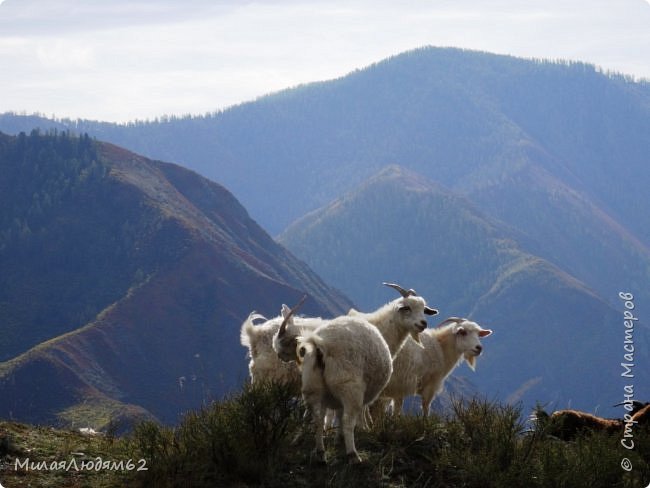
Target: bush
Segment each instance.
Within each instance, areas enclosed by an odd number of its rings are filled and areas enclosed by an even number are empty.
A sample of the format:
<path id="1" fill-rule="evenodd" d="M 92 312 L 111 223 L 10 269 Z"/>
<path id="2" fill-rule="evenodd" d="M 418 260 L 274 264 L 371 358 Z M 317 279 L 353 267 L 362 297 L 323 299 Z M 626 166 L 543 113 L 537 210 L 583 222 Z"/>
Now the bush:
<path id="1" fill-rule="evenodd" d="M 314 446 L 311 423 L 303 420 L 304 410 L 296 399 L 296 388 L 271 383 L 245 386 L 240 393 L 226 400 L 186 415 L 179 427 L 172 429 L 152 423 L 143 423 L 137 427 L 130 441 L 133 459 L 146 458 L 149 471 L 140 473 L 135 481 L 142 486 L 171 487 L 233 486 L 298 487 L 314 486 L 347 487 L 383 486 L 392 487 L 583 487 L 645 487 L 650 479 L 648 456 L 650 435 L 646 429 L 635 430 L 636 451 L 628 451 L 620 446 L 620 435 L 586 434 L 570 443 L 549 436 L 543 423 L 528 426 L 522 418 L 522 408 L 475 398 L 466 401 L 454 400 L 449 415 L 379 417 L 369 432 L 357 428 L 357 446 L 366 462 L 361 465 L 348 465 L 342 445 L 331 432 L 327 434 L 326 447 L 330 461 L 326 466 L 310 462 L 310 453 Z M 625 472 L 619 464 L 626 456 L 635 467 L 631 472 Z"/>
<path id="2" fill-rule="evenodd" d="M 296 400 L 294 387 L 274 383 L 266 384 L 246 385 L 240 393 L 227 400 L 215 403 L 198 411 L 188 413 L 175 430 L 149 422 L 141 424 L 135 429 L 131 442 L 133 447 L 147 462 L 149 470 L 141 480 L 143 486 L 209 486 L 238 480 L 258 484 L 267 479 L 273 478 L 277 470 L 286 464 L 291 437 L 302 423 L 303 411 Z"/>

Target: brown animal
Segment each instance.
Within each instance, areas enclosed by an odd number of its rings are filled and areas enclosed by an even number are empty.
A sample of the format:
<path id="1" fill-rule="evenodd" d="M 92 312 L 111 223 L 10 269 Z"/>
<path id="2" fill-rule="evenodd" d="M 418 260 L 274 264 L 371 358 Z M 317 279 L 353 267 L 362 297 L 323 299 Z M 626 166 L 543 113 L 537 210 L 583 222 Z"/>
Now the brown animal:
<path id="1" fill-rule="evenodd" d="M 569 409 L 556 411 L 550 416 L 548 430 L 549 434 L 564 440 L 573 440 L 580 435 L 592 432 L 600 432 L 615 433 L 620 431 L 623 427 L 623 422 L 618 419 L 606 419 L 584 412 Z"/>
<path id="2" fill-rule="evenodd" d="M 632 421 L 637 423 L 639 425 L 650 425 L 650 403 L 647 403 L 639 408 L 633 409 L 631 413 Z"/>
<path id="3" fill-rule="evenodd" d="M 575 440 L 579 436 L 596 432 L 604 432 L 612 434 L 631 428 L 630 425 L 650 425 L 650 403 L 642 403 L 634 400 L 632 410 L 622 419 L 606 419 L 584 412 L 570 409 L 555 411 L 550 416 L 540 408 L 535 413 L 536 420 L 544 427 L 544 431 L 548 434 L 567 441 Z"/>
<path id="4" fill-rule="evenodd" d="M 650 402 L 646 402 L 644 403 L 637 400 L 633 400 L 630 402 L 621 402 L 614 405 L 614 407 L 622 406 L 626 405 L 626 410 L 630 411 L 630 415 L 633 415 L 645 407 L 649 405 L 650 405 Z M 628 403 L 631 404 L 632 408 L 627 407 Z"/>

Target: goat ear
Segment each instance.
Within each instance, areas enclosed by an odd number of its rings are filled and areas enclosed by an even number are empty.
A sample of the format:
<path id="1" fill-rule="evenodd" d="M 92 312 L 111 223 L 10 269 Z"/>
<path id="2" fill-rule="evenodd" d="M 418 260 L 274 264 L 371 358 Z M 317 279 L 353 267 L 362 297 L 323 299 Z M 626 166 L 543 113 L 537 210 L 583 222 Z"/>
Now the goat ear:
<path id="1" fill-rule="evenodd" d="M 436 315 L 438 314 L 438 310 L 427 306 L 425 306 L 424 311 L 425 314 L 431 316 Z"/>
<path id="2" fill-rule="evenodd" d="M 492 330 L 488 329 L 481 329 L 478 334 L 480 338 L 481 337 L 486 337 L 492 334 L 493 332 Z"/>
<path id="3" fill-rule="evenodd" d="M 286 304 L 282 304 L 281 311 L 281 315 L 284 319 L 285 318 L 289 315 L 290 311 L 290 309 Z"/>
<path id="4" fill-rule="evenodd" d="M 286 329 L 287 325 L 290 320 L 292 315 L 300 308 L 306 299 L 308 295 L 304 295 L 297 305 L 296 305 L 285 313 L 285 308 L 289 308 L 283 304 L 282 311 L 283 320 L 278 331 L 278 337 L 282 337 L 286 333 Z"/>

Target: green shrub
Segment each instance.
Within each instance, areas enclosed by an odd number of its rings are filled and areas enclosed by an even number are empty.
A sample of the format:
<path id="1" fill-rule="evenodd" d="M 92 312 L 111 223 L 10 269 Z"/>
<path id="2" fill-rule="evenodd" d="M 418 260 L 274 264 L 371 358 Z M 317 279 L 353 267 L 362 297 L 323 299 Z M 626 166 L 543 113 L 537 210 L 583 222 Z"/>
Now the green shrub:
<path id="1" fill-rule="evenodd" d="M 246 385 L 240 393 L 226 400 L 187 414 L 175 430 L 149 423 L 138 425 L 132 437 L 132 446 L 146 461 L 150 469 L 141 480 L 145 486 L 213 486 L 238 480 L 256 484 L 273 477 L 286 463 L 291 439 L 302 423 L 303 412 L 295 398 L 295 387 L 275 383 L 267 384 Z"/>
<path id="2" fill-rule="evenodd" d="M 326 466 L 310 462 L 310 454 L 314 446 L 311 423 L 303 420 L 304 410 L 296 399 L 296 388 L 275 384 L 246 385 L 241 392 L 226 400 L 187 414 L 177 428 L 172 429 L 151 423 L 139 424 L 130 440 L 133 459 L 146 458 L 149 471 L 140 473 L 134 481 L 142 486 L 171 487 L 235 486 L 300 487 L 314 486 L 347 487 L 383 486 L 388 487 L 527 487 L 538 488 L 609 487 L 634 488 L 647 485 L 650 478 L 648 431 L 641 429 L 634 431 L 636 450 L 628 451 L 620 445 L 620 436 L 598 433 L 584 435 L 569 443 L 548 435 L 544 423 L 526 424 L 520 407 L 474 398 L 466 401 L 454 400 L 449 415 L 378 417 L 370 430 L 357 429 L 357 446 L 365 462 L 360 465 L 349 465 L 337 433 L 329 430 L 325 439 L 329 462 Z M 625 472 L 619 464 L 626 456 L 635 467 L 631 472 Z"/>

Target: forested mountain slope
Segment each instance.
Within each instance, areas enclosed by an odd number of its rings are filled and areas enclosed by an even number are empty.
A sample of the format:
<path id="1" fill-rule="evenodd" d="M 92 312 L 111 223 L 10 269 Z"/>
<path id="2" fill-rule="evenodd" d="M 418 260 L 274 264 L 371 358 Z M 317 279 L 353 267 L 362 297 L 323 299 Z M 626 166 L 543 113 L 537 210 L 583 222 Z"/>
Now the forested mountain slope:
<path id="1" fill-rule="evenodd" d="M 624 331 L 621 312 L 610 306 L 594 291 L 557 266 L 522 249 L 520 242 L 526 239 L 515 230 L 485 214 L 467 199 L 419 175 L 399 167 L 388 167 L 359 187 L 297 221 L 279 237 L 280 242 L 302 258 L 326 280 L 332 281 L 362 306 L 368 308 L 381 299 L 381 291 L 363 285 L 389 276 L 408 287 L 413 287 L 440 311 L 441 320 L 449 316 L 469 317 L 496 333 L 484 340 L 484 355 L 479 358 L 475 375 L 462 366 L 455 374 L 464 376 L 484 395 L 514 402 L 523 401 L 527 409 L 542 401 L 563 408 L 568 406 L 593 411 L 597 408 L 614 413 L 611 406 L 621 400 L 620 376 Z M 646 348 L 650 335 L 640 323 L 635 332 L 637 366 L 642 367 L 650 362 Z M 636 393 L 642 397 L 650 395 L 647 384 L 639 382 Z M 430 327 L 438 323 L 431 318 Z"/>
<path id="2" fill-rule="evenodd" d="M 283 302 L 293 303 L 307 292 L 306 313 L 329 316 L 345 311 L 352 304 L 338 292 L 328 288 L 312 271 L 264 233 L 227 189 L 175 165 L 149 160 L 112 145 L 62 133 L 45 135 L 34 132 L 13 137 L 0 134 L 0 325 L 1 335 L 0 378 L 0 416 L 34 422 L 86 423 L 97 428 L 116 418 L 150 414 L 170 423 L 182 412 L 239 386 L 247 377 L 245 351 L 239 343 L 239 325 L 253 309 L 272 316 L 278 313 Z"/>

